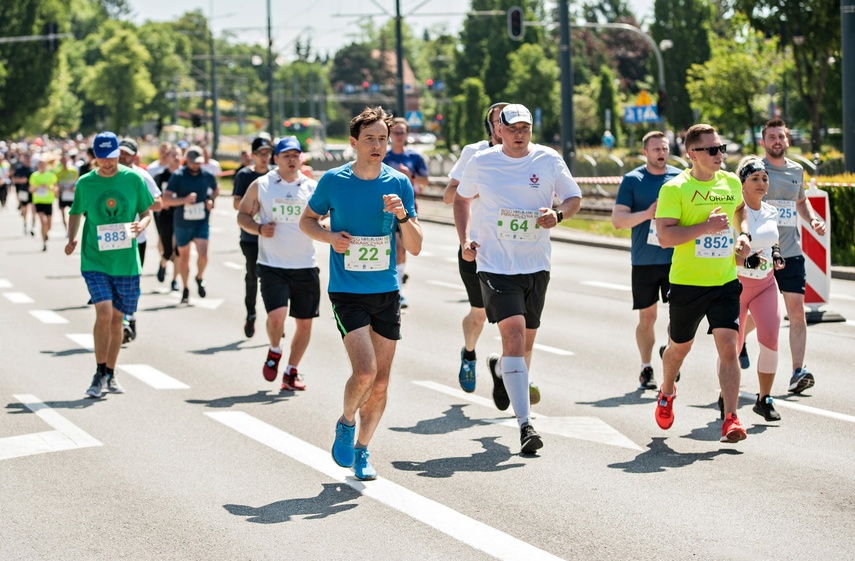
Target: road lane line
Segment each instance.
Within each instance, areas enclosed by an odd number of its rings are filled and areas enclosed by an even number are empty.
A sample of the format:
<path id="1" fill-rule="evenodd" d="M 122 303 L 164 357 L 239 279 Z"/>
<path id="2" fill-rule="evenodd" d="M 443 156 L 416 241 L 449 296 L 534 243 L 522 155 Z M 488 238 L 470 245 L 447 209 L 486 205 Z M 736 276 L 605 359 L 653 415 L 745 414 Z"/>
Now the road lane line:
<path id="1" fill-rule="evenodd" d="M 83 348 L 94 352 L 94 336 L 90 333 L 83 333 L 81 334 L 66 334 L 66 337 Z"/>
<path id="2" fill-rule="evenodd" d="M 118 368 L 150 386 L 155 389 L 189 389 L 189 386 L 178 380 L 160 371 L 149 365 L 143 364 L 130 364 L 126 365 L 120 364 Z"/>
<path id="3" fill-rule="evenodd" d="M 5 289 L 12 288 L 13 286 L 11 282 L 7 279 L 0 279 L 0 289 Z"/>
<path id="4" fill-rule="evenodd" d="M 538 350 L 561 356 L 575 356 L 574 352 L 538 343 L 534 343 L 533 347 Z M 501 336 L 497 336 L 493 339 L 501 341 Z"/>
<path id="5" fill-rule="evenodd" d="M 6 292 L 2 294 L 6 299 L 13 303 L 18 304 L 25 304 L 32 303 L 35 301 L 26 294 L 22 292 Z"/>
<path id="6" fill-rule="evenodd" d="M 631 286 L 624 285 L 620 284 L 615 284 L 606 282 L 594 281 L 580 281 L 580 285 L 581 284 L 593 287 L 610 289 L 614 290 L 625 291 L 632 291 Z"/>
<path id="7" fill-rule="evenodd" d="M 69 321 L 57 313 L 50 310 L 30 310 L 29 313 L 44 324 L 67 324 Z"/>
<path id="8" fill-rule="evenodd" d="M 503 560 L 558 560 L 559 558 L 514 537 L 381 477 L 365 483 L 355 479 L 350 469 L 341 468 L 334 463 L 328 450 L 322 450 L 246 413 L 234 411 L 204 413 L 209 417 L 256 441 L 273 449 L 341 483 L 349 486 L 361 493 L 476 549 Z"/>
<path id="9" fill-rule="evenodd" d="M 237 270 L 245 270 L 245 266 L 240 264 L 229 261 L 226 261 L 222 263 L 225 267 Z"/>
<path id="10" fill-rule="evenodd" d="M 12 396 L 24 405 L 55 430 L 16 436 L 0 439 L 0 460 L 45 453 L 61 451 L 87 447 L 102 446 L 102 443 L 63 417 L 36 397 L 32 395 L 25 394 Z"/>
<path id="11" fill-rule="evenodd" d="M 846 422 L 855 423 L 855 416 L 848 415 L 809 406 L 781 399 L 773 399 L 776 406 L 825 417 Z M 743 391 L 740 391 L 740 397 L 746 398 L 752 401 L 756 400 L 757 394 Z"/>

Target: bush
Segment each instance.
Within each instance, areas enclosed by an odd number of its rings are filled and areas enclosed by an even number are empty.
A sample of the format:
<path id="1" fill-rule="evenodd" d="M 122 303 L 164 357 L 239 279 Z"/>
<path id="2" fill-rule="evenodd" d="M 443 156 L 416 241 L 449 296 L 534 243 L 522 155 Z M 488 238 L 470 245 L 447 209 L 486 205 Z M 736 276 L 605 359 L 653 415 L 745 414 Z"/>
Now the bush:
<path id="1" fill-rule="evenodd" d="M 815 178 L 821 183 L 838 183 L 849 184 L 853 186 L 820 186 L 819 188 L 827 192 L 829 196 L 829 203 L 831 215 L 831 260 L 834 265 L 855 266 L 855 174 L 848 173 L 839 175 Z"/>

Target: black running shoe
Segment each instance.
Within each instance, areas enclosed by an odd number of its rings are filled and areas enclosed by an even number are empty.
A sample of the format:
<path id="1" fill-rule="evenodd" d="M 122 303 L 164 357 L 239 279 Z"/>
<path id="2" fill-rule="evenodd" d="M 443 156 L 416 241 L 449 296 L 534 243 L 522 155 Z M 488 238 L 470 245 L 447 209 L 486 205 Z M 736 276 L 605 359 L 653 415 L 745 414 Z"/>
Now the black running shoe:
<path id="1" fill-rule="evenodd" d="M 205 298 L 206 296 L 205 282 L 204 279 L 196 278 L 196 281 L 200 298 Z"/>
<path id="2" fill-rule="evenodd" d="M 644 367 L 641 372 L 639 376 L 639 385 L 638 389 L 644 390 L 645 389 L 657 389 L 657 385 L 654 379 L 653 371 L 652 367 Z"/>
<path id="3" fill-rule="evenodd" d="M 189 290 L 188 288 L 184 288 L 182 295 L 181 301 L 180 303 L 184 304 L 188 304 L 189 302 Z"/>
<path id="4" fill-rule="evenodd" d="M 524 423 L 521 427 L 521 452 L 524 454 L 533 454 L 538 450 L 543 447 L 543 442 L 541 438 L 530 423 Z"/>
<path id="5" fill-rule="evenodd" d="M 496 373 L 496 369 L 500 356 L 494 353 L 489 355 L 487 359 L 488 367 L 492 377 L 493 383 L 492 397 L 497 408 L 502 411 L 507 410 L 510 405 L 510 400 L 502 379 Z"/>
<path id="6" fill-rule="evenodd" d="M 781 417 L 774 407 L 774 402 L 771 396 L 767 395 L 761 398 L 759 394 L 757 394 L 757 401 L 753 407 L 753 411 L 764 418 L 767 421 L 780 421 Z"/>
<path id="7" fill-rule="evenodd" d="M 158 270 L 156 277 L 158 281 L 158 282 L 163 283 L 165 280 L 166 269 L 165 267 L 161 265 Z"/>
<path id="8" fill-rule="evenodd" d="M 659 348 L 659 352 L 660 358 L 663 358 L 664 353 L 667 347 L 668 346 L 662 346 Z M 679 382 L 681 378 L 681 372 L 678 371 L 678 373 L 675 382 Z"/>
<path id="9" fill-rule="evenodd" d="M 249 315 L 246 319 L 244 327 L 244 332 L 246 337 L 249 338 L 253 337 L 255 330 L 255 325 L 256 315 Z"/>
<path id="10" fill-rule="evenodd" d="M 178 291 L 178 284 L 177 280 L 173 279 L 171 282 L 171 288 L 170 286 L 171 291 Z"/>
<path id="11" fill-rule="evenodd" d="M 747 351 L 745 342 L 740 352 L 739 357 L 739 361 L 741 369 L 748 369 L 750 366 L 750 360 Z"/>

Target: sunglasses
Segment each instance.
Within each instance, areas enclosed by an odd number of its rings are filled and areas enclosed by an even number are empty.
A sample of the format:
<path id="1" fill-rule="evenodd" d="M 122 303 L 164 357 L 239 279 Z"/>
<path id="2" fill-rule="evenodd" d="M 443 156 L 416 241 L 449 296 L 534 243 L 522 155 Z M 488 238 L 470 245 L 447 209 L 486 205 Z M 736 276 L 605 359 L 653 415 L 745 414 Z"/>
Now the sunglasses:
<path id="1" fill-rule="evenodd" d="M 727 145 L 718 145 L 720 146 L 715 146 L 700 148 L 693 148 L 692 151 L 705 151 L 711 156 L 715 156 L 717 153 L 726 154 L 727 150 Z"/>

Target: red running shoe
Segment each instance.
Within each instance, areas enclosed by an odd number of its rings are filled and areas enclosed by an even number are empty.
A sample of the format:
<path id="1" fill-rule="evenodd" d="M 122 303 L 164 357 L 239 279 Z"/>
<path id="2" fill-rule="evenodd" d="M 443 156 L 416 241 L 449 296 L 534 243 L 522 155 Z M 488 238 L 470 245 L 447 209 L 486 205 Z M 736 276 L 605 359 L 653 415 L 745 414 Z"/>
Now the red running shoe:
<path id="1" fill-rule="evenodd" d="M 274 382 L 278 376 L 278 367 L 281 357 L 281 353 L 276 353 L 269 349 L 267 359 L 263 367 L 263 377 L 269 382 Z"/>
<path id="2" fill-rule="evenodd" d="M 676 386 L 673 395 L 667 396 L 660 390 L 658 396 L 657 405 L 655 415 L 656 421 L 660 428 L 667 430 L 672 426 L 674 421 L 673 402 L 676 396 Z"/>
<path id="3" fill-rule="evenodd" d="M 306 389 L 306 384 L 302 380 L 298 373 L 296 368 L 292 370 L 291 374 L 285 373 L 283 375 L 283 379 L 281 387 L 282 390 L 291 391 L 301 391 Z"/>
<path id="4" fill-rule="evenodd" d="M 722 434 L 720 442 L 733 443 L 743 440 L 747 438 L 747 434 L 745 430 L 742 426 L 738 417 L 734 414 L 729 414 L 724 421 L 722 427 Z"/>

